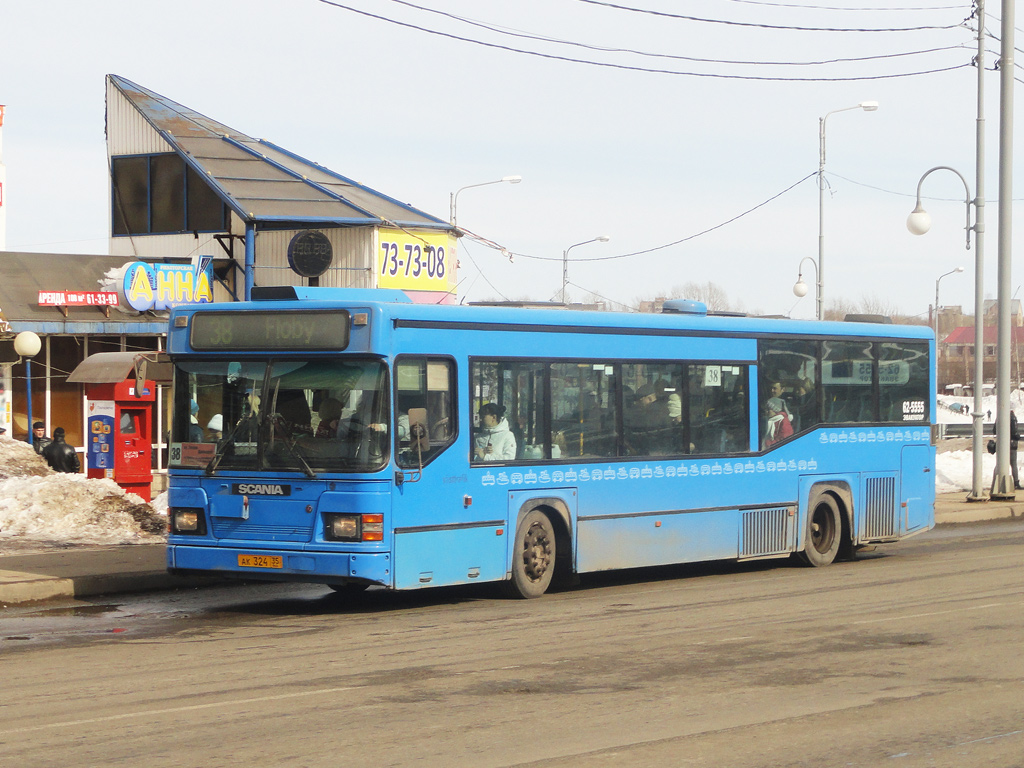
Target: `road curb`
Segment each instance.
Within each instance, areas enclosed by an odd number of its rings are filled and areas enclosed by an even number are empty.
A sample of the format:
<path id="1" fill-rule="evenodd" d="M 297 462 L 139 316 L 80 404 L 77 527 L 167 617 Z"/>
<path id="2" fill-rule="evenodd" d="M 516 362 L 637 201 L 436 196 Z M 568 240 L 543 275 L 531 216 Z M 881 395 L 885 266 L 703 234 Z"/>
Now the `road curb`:
<path id="1" fill-rule="evenodd" d="M 10 571 L 0 571 L 0 604 L 6 605 L 47 600 L 63 597 L 69 597 L 74 595 L 74 583 L 73 579 L 31 575 L 23 573 Z"/>
<path id="2" fill-rule="evenodd" d="M 168 573 L 152 572 L 83 575 L 70 578 L 53 577 L 9 571 L 0 571 L 0 605 L 12 605 L 44 601 L 62 598 L 83 598 L 109 594 L 130 593 L 210 586 L 223 583 L 223 579 L 213 578 L 174 576 Z"/>
<path id="3" fill-rule="evenodd" d="M 936 524 L 958 524 L 1020 518 L 1024 516 L 1024 507 L 1016 510 L 1012 507 L 999 506 L 987 509 L 985 504 L 977 504 L 965 509 L 961 508 L 953 512 L 936 512 Z"/>

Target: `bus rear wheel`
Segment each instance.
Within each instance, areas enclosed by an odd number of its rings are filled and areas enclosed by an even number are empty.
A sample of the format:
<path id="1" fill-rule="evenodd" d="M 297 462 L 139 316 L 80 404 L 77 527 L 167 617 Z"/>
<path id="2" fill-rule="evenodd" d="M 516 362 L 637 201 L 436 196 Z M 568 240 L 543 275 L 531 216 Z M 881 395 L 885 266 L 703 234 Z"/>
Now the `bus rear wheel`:
<path id="1" fill-rule="evenodd" d="M 837 502 L 831 495 L 823 494 L 814 499 L 808 516 L 807 529 L 804 548 L 800 557 L 808 564 L 815 567 L 828 566 L 834 561 L 839 550 L 842 538 L 842 529 L 841 514 Z"/>
<path id="2" fill-rule="evenodd" d="M 551 583 L 556 559 L 556 545 L 554 529 L 548 517 L 537 509 L 527 514 L 520 523 L 517 529 L 511 569 L 512 575 L 511 579 L 504 583 L 506 594 L 511 597 L 529 599 L 539 597 L 545 593 Z"/>

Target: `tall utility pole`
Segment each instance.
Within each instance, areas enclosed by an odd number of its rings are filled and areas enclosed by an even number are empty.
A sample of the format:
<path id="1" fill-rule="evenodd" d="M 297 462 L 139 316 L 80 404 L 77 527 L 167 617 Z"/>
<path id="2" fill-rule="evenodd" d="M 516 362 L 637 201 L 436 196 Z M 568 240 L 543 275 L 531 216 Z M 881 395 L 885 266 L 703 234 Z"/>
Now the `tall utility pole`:
<path id="1" fill-rule="evenodd" d="M 975 223 L 975 268 L 974 401 L 974 411 L 972 417 L 972 488 L 967 501 L 983 501 L 987 498 L 984 490 L 982 478 L 984 350 L 984 270 L 985 214 L 984 135 L 985 128 L 984 105 L 984 56 L 985 0 L 976 0 L 977 24 L 977 52 L 976 56 L 977 80 Z"/>
<path id="2" fill-rule="evenodd" d="M 1000 95 L 998 237 L 998 280 L 997 289 L 998 305 L 996 393 L 997 397 L 997 436 L 996 469 L 991 495 L 992 499 L 1015 499 L 1015 490 L 1010 468 L 1010 365 L 1011 335 L 1010 314 L 1011 292 L 1012 224 L 1013 117 L 1015 0 L 1002 0 L 1000 71 Z"/>

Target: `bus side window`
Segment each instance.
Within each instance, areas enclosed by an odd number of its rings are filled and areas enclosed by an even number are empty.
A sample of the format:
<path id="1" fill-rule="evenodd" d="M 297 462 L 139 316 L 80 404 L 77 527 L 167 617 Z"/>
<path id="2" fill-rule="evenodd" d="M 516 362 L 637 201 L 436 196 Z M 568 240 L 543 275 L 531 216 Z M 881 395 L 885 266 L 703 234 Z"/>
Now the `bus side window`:
<path id="1" fill-rule="evenodd" d="M 748 367 L 744 365 L 690 364 L 689 369 L 689 382 L 690 406 L 689 413 L 691 452 L 699 454 L 734 453 L 747 451 L 749 444 L 749 406 L 747 382 Z"/>
<path id="2" fill-rule="evenodd" d="M 828 392 L 824 393 L 824 397 L 820 402 L 819 342 L 810 340 L 776 339 L 765 339 L 759 342 L 759 409 L 760 443 L 763 449 L 770 442 L 777 442 L 776 429 L 780 424 L 777 414 L 784 411 L 788 416 L 793 435 L 808 431 L 823 421 L 818 405 L 824 406 L 825 421 L 831 421 L 836 405 Z M 780 390 L 775 401 L 768 405 L 772 398 L 771 387 L 776 384 Z"/>
<path id="3" fill-rule="evenodd" d="M 420 356 L 400 356 L 395 365 L 396 392 L 395 415 L 395 446 L 398 465 L 405 467 L 417 467 L 422 457 L 424 463 L 439 454 L 453 442 L 456 434 L 455 411 L 455 365 L 450 359 Z"/>

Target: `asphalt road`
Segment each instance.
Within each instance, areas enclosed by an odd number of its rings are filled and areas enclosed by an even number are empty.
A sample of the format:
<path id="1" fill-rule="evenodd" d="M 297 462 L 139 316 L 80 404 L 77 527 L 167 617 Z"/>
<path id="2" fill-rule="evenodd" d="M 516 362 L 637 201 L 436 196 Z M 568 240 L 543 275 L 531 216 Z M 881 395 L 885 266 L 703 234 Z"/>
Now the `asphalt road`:
<path id="1" fill-rule="evenodd" d="M 531 601 L 509 601 L 483 588 L 372 594 L 351 604 L 317 586 L 243 586 L 133 597 L 119 602 L 8 609 L 0 617 L 0 764 L 15 766 L 344 766 L 631 766 L 1021 766 L 1024 762 L 1024 524 L 1003 523 L 939 530 L 852 562 L 815 570 L 780 562 L 663 569 L 590 577 L 578 588 Z"/>

